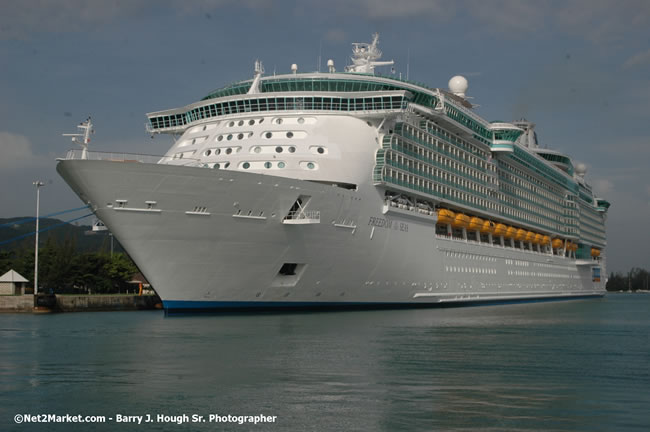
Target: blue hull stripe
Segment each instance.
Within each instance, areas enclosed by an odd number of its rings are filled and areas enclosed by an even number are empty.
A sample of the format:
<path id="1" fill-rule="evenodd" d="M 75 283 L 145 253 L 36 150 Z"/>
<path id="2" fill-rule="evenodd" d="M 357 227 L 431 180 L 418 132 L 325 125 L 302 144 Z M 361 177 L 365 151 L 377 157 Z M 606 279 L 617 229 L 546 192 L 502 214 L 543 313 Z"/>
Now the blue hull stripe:
<path id="1" fill-rule="evenodd" d="M 273 302 L 251 301 L 191 301 L 171 300 L 163 301 L 164 310 L 168 313 L 193 313 L 226 311 L 297 310 L 347 310 L 383 309 L 428 308 L 435 308 L 472 306 L 489 305 L 512 304 L 557 301 L 604 297 L 604 295 L 595 295 L 579 295 L 568 297 L 553 297 L 499 300 L 484 300 L 470 301 L 419 303 L 409 302 L 313 302 Z"/>

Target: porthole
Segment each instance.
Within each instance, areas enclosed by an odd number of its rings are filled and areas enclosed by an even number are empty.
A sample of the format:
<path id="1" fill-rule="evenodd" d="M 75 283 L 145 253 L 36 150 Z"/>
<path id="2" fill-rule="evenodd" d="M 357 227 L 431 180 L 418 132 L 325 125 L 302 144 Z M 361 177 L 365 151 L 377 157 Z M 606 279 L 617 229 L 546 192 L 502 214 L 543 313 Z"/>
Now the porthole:
<path id="1" fill-rule="evenodd" d="M 258 146 L 256 147 L 252 150 L 256 153 L 260 153 L 261 151 L 261 147 Z"/>
<path id="2" fill-rule="evenodd" d="M 305 119 L 301 117 L 299 118 L 297 119 L 299 120 L 297 120 L 299 124 L 303 124 L 305 121 Z"/>
<path id="3" fill-rule="evenodd" d="M 290 131 L 286 133 L 287 138 L 292 138 L 294 136 L 293 132 Z"/>
<path id="4" fill-rule="evenodd" d="M 269 163 L 268 161 L 264 163 L 264 167 L 268 169 L 271 168 L 272 165 L 270 161 Z"/>
<path id="5" fill-rule="evenodd" d="M 315 166 L 314 163 L 310 162 L 307 165 L 307 167 L 310 169 L 314 169 Z"/>
<path id="6" fill-rule="evenodd" d="M 215 151 L 215 155 L 219 155 L 221 153 L 221 149 L 216 149 Z"/>
<path id="7" fill-rule="evenodd" d="M 275 150 L 277 153 L 281 153 L 283 152 L 283 148 L 281 146 L 277 146 L 275 149 Z"/>
<path id="8" fill-rule="evenodd" d="M 249 132 L 248 135 L 249 138 L 253 136 L 253 132 Z"/>
<path id="9" fill-rule="evenodd" d="M 283 168 L 285 167 L 285 163 L 283 162 L 279 162 L 278 165 L 279 168 Z"/>
<path id="10" fill-rule="evenodd" d="M 226 162 L 224 166 L 224 168 L 228 168 L 230 166 L 230 162 Z"/>
<path id="11" fill-rule="evenodd" d="M 217 141 L 221 141 L 223 140 L 223 136 L 221 135 L 220 134 L 217 138 Z"/>
<path id="12" fill-rule="evenodd" d="M 192 145 L 196 143 L 196 139 L 193 139 L 191 143 Z"/>
<path id="13" fill-rule="evenodd" d="M 227 153 L 225 154 L 231 154 L 232 152 L 232 148 L 227 148 L 225 152 Z"/>
<path id="14" fill-rule="evenodd" d="M 248 169 L 250 167 L 250 163 L 246 162 L 244 162 L 242 166 L 244 169 Z"/>
<path id="15" fill-rule="evenodd" d="M 202 129 L 204 131 L 205 131 L 207 127 L 205 124 Z"/>
<path id="16" fill-rule="evenodd" d="M 323 147 L 318 147 L 317 151 L 319 154 L 323 154 L 325 151 Z"/>
<path id="17" fill-rule="evenodd" d="M 235 123 L 233 122 L 235 121 L 230 121 L 232 122 L 229 122 L 228 126 L 231 127 L 233 127 Z"/>
<path id="18" fill-rule="evenodd" d="M 266 138 L 268 139 L 272 138 L 272 134 L 271 132 L 267 132 L 265 135 Z"/>
<path id="19" fill-rule="evenodd" d="M 242 126 L 244 123 L 243 119 L 242 121 L 241 119 L 238 123 L 238 126 Z"/>
<path id="20" fill-rule="evenodd" d="M 231 140 L 233 137 L 232 133 L 231 135 L 230 133 L 227 137 L 227 140 Z"/>
<path id="21" fill-rule="evenodd" d="M 183 157 L 183 153 L 180 153 L 179 155 L 179 159 L 182 159 Z"/>
<path id="22" fill-rule="evenodd" d="M 279 118 L 277 119 L 276 120 L 276 124 L 278 124 L 278 125 L 283 123 L 283 119 Z"/>
<path id="23" fill-rule="evenodd" d="M 209 149 L 205 151 L 204 155 L 206 156 L 210 156 L 211 152 L 211 150 Z"/>
<path id="24" fill-rule="evenodd" d="M 214 166 L 214 168 L 219 169 L 220 169 L 220 164 L 218 163 L 217 162 Z"/>
<path id="25" fill-rule="evenodd" d="M 239 135 L 238 133 L 237 139 L 240 140 L 244 138 L 244 136 L 241 132 Z"/>
<path id="26" fill-rule="evenodd" d="M 290 153 L 294 153 L 296 149 L 294 149 L 296 148 L 292 146 L 288 148 L 288 150 Z"/>
<path id="27" fill-rule="evenodd" d="M 260 118 L 258 121 L 259 125 L 260 124 L 264 122 L 264 118 Z"/>
<path id="28" fill-rule="evenodd" d="M 250 121 L 249 119 L 249 125 L 253 125 L 255 124 L 255 120 L 251 119 Z"/>

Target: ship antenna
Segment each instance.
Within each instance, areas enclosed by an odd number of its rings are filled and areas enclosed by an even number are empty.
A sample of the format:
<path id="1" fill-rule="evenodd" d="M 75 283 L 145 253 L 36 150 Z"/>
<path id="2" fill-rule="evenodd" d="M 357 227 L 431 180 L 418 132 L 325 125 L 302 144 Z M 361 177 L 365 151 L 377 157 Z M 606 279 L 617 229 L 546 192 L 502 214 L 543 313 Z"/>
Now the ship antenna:
<path id="1" fill-rule="evenodd" d="M 94 133 L 94 129 L 91 121 L 91 117 L 89 116 L 86 121 L 82 122 L 76 127 L 84 132 L 83 133 L 69 134 L 62 134 L 62 136 L 67 136 L 71 137 L 72 142 L 75 142 L 81 145 L 82 151 L 81 159 L 87 159 L 88 147 L 90 140 L 90 135 Z"/>
<path id="2" fill-rule="evenodd" d="M 253 82 L 247 94 L 255 94 L 260 93 L 259 86 L 260 81 L 262 76 L 264 72 L 263 64 L 260 60 L 256 60 L 254 70 L 255 73 Z"/>

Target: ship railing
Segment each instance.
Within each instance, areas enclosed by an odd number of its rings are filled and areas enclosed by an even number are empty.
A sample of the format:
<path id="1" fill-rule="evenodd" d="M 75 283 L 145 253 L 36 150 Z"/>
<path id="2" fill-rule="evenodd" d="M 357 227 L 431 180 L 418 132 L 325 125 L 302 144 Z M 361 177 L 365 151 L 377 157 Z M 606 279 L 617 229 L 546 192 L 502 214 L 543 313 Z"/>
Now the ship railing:
<path id="1" fill-rule="evenodd" d="M 289 224 L 311 224 L 320 223 L 320 211 L 312 210 L 306 210 L 298 209 L 300 210 L 290 211 L 284 219 L 282 223 Z"/>
<path id="2" fill-rule="evenodd" d="M 70 149 L 64 158 L 60 158 L 60 160 L 96 160 L 120 162 L 130 162 L 154 164 L 170 164 L 188 166 L 196 166 L 200 164 L 199 159 L 189 158 L 175 158 L 168 156 L 141 154 L 130 153 L 87 151 L 80 149 Z"/>

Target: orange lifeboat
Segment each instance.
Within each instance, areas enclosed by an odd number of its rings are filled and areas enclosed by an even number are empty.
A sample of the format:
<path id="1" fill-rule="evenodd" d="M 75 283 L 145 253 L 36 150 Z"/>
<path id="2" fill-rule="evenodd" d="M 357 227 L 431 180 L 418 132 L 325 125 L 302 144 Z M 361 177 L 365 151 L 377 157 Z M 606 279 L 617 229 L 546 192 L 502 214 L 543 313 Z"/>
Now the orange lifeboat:
<path id="1" fill-rule="evenodd" d="M 564 244 L 563 240 L 559 238 L 555 238 L 552 242 L 552 247 L 557 249 L 558 248 L 562 248 Z"/>
<path id="2" fill-rule="evenodd" d="M 470 220 L 469 226 L 469 230 L 476 231 L 480 230 L 485 222 L 483 220 L 477 217 L 472 217 Z"/>
<path id="3" fill-rule="evenodd" d="M 536 234 L 535 237 L 535 239 L 533 241 L 534 244 L 544 244 L 543 242 L 544 236 L 540 234 Z"/>
<path id="4" fill-rule="evenodd" d="M 506 225 L 499 223 L 497 224 L 496 225 L 494 231 L 494 235 L 498 236 L 502 236 L 506 235 L 508 228 Z"/>
<path id="5" fill-rule="evenodd" d="M 574 243 L 571 243 L 570 247 L 571 246 L 570 250 L 575 252 L 578 248 L 578 244 Z"/>
<path id="6" fill-rule="evenodd" d="M 452 226 L 456 228 L 467 228 L 469 224 L 470 220 L 469 216 L 466 215 L 461 213 L 458 213 L 454 219 L 453 223 L 452 221 Z"/>
<path id="7" fill-rule="evenodd" d="M 523 229 L 519 229 L 516 231 L 515 240 L 520 241 L 524 240 L 526 238 L 527 232 L 527 231 Z"/>
<path id="8" fill-rule="evenodd" d="M 481 234 L 486 234 L 495 233 L 495 230 L 496 226 L 494 222 L 487 220 L 485 220 L 480 230 Z"/>
<path id="9" fill-rule="evenodd" d="M 508 227 L 505 236 L 505 238 L 511 239 L 509 238 L 515 238 L 516 234 L 517 234 L 517 230 L 515 227 L 509 226 Z"/>
<path id="10" fill-rule="evenodd" d="M 594 257 L 599 257 L 600 255 L 600 250 L 595 248 L 592 248 L 591 251 L 591 256 Z"/>
<path id="11" fill-rule="evenodd" d="M 544 236 L 543 237 L 543 238 L 541 242 L 542 245 L 546 245 L 550 243 L 550 237 L 546 235 Z"/>
<path id="12" fill-rule="evenodd" d="M 535 239 L 536 233 L 532 232 L 533 231 L 529 231 L 526 233 L 525 240 L 527 242 L 533 242 Z"/>
<path id="13" fill-rule="evenodd" d="M 438 219 L 437 223 L 440 224 L 451 224 L 453 221 L 455 217 L 455 213 L 447 209 L 442 209 L 438 210 Z"/>

